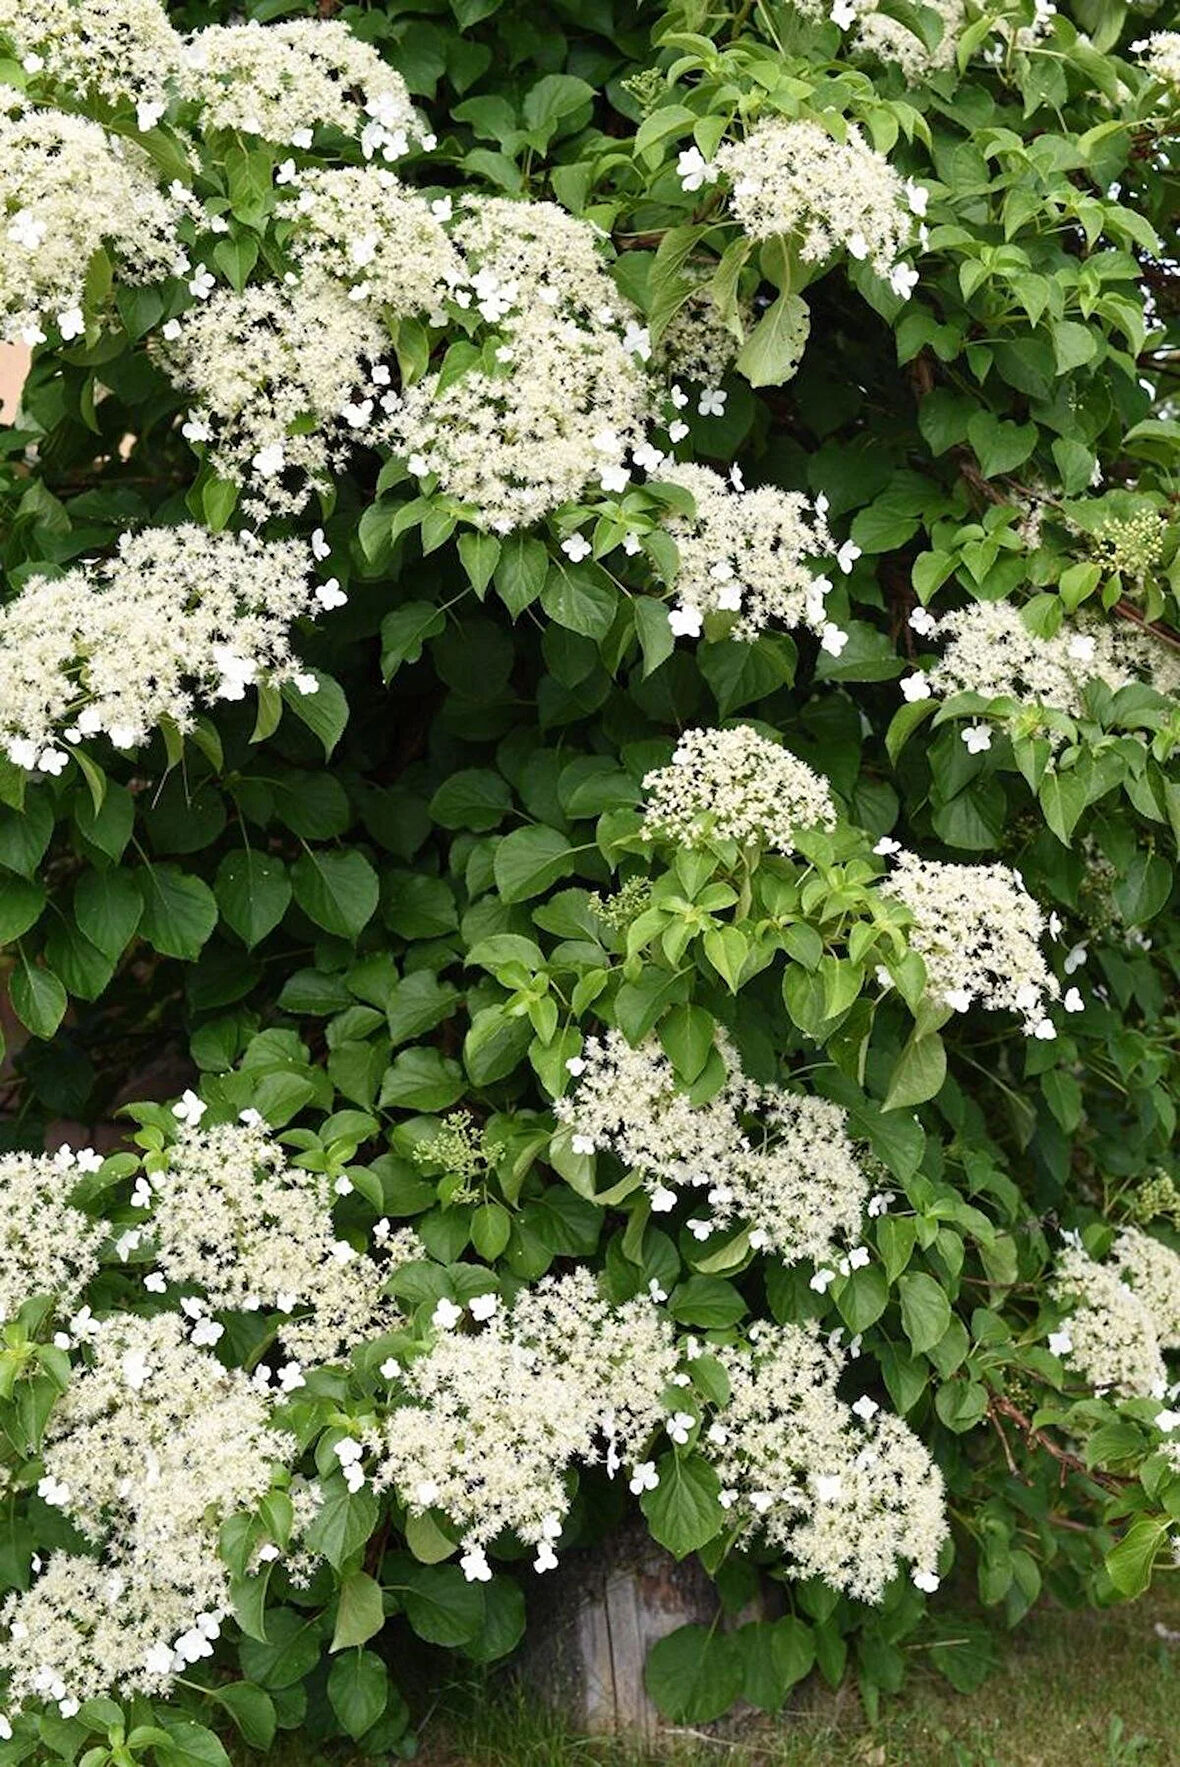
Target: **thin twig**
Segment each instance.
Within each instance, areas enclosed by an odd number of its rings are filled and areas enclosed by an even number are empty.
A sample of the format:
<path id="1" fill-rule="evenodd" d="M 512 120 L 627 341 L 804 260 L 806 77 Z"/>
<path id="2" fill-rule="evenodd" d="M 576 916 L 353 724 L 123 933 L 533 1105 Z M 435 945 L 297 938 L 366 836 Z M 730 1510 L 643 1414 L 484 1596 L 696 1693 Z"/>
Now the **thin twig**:
<path id="1" fill-rule="evenodd" d="M 1035 1428 L 1028 1417 L 1010 1400 L 994 1393 L 989 1400 L 989 1413 L 998 1412 L 1011 1419 L 1024 1434 L 1028 1448 L 1045 1450 L 1062 1467 L 1063 1473 L 1071 1471 L 1110 1490 L 1120 1490 L 1130 1481 L 1089 1468 L 1082 1459 L 1068 1450 L 1062 1448 L 1041 1431 Z"/>
<path id="2" fill-rule="evenodd" d="M 1015 1478 L 1020 1479 L 1020 1475 L 1013 1457 L 1007 1437 L 999 1418 L 989 1405 L 988 1416 L 1001 1442 L 1009 1473 Z"/>
<path id="3" fill-rule="evenodd" d="M 1176 649 L 1180 649 L 1180 635 L 1161 623 L 1149 621 L 1134 604 L 1124 598 L 1115 604 L 1114 611 L 1123 618 L 1137 625 L 1160 641 Z"/>
<path id="4" fill-rule="evenodd" d="M 731 1740 L 712 1736 L 701 1730 L 689 1727 L 669 1727 L 664 1728 L 664 1735 L 688 1737 L 700 1742 L 708 1743 L 731 1752 L 740 1745 Z"/>

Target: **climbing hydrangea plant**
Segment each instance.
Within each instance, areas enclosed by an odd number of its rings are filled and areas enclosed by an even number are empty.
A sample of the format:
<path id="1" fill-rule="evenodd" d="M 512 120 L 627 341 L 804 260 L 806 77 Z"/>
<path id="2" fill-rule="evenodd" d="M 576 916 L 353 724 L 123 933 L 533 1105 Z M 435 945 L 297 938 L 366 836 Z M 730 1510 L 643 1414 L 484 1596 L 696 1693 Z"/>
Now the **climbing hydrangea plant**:
<path id="1" fill-rule="evenodd" d="M 0 335 L 32 361 L 0 451 L 0 919 L 7 1023 L 0 1286 L 0 1761 L 221 1763 L 230 1730 L 266 1749 L 280 1727 L 408 1759 L 420 1717 L 397 1673 L 412 1637 L 485 1665 L 516 1650 L 538 1577 L 573 1575 L 630 1518 L 715 1580 L 718 1623 L 672 1632 L 650 1653 L 648 1689 L 670 1719 L 708 1723 L 740 1699 L 773 1711 L 811 1668 L 877 1702 L 918 1654 L 967 1690 L 1043 1590 L 1072 1603 L 1136 1595 L 1174 1548 L 1180 1493 L 1180 1189 L 1175 1178 L 1180 942 L 1172 909 L 1180 819 L 1179 39 L 1146 0 L 797 0 L 549 9 L 519 0 L 274 9 L 129 0 L 0 0 Z"/>

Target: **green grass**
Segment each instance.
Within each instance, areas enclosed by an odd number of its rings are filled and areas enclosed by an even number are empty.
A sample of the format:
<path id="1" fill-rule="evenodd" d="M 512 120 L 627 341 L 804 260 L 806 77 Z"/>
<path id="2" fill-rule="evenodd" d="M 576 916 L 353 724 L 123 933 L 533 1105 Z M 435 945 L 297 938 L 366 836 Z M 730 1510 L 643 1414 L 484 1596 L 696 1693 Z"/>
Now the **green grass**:
<path id="1" fill-rule="evenodd" d="M 1180 1761 L 1180 1586 L 1174 1590 L 1165 1587 L 1136 1604 L 1098 1613 L 1066 1614 L 1043 1607 L 1005 1645 L 1001 1666 L 976 1694 L 960 1695 L 934 1673 L 916 1672 L 901 1697 L 883 1704 L 879 1724 L 868 1725 L 854 1688 L 835 1694 L 808 1685 L 781 1717 L 737 1726 L 726 1737 L 671 1734 L 658 1752 L 581 1738 L 502 1680 L 488 1689 L 456 1689 L 430 1718 L 421 1737 L 420 1767 L 1172 1767 Z M 272 1767 L 310 1767 L 323 1757 L 301 1755 L 278 1745 Z M 354 1767 L 346 1755 L 330 1757 L 332 1767 Z M 1157 1624 L 1175 1633 L 1173 1641 L 1157 1635 Z"/>

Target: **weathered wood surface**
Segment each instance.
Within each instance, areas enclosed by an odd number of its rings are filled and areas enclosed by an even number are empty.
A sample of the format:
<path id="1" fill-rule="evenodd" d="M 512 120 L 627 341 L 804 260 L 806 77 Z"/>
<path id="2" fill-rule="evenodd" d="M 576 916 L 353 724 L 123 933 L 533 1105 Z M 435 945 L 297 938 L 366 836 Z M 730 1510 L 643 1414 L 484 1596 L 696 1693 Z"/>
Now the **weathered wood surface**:
<path id="1" fill-rule="evenodd" d="M 528 1694 L 561 1713 L 579 1732 L 624 1734 L 653 1739 L 662 1722 L 644 1686 L 644 1667 L 650 1647 L 683 1624 L 712 1622 L 718 1608 L 716 1589 L 694 1558 L 680 1564 L 652 1541 L 641 1524 L 618 1530 L 598 1551 L 571 1553 L 558 1570 L 537 1583 L 532 1594 L 521 1677 Z M 737 1617 L 741 1620 L 758 1617 L 752 1612 Z"/>

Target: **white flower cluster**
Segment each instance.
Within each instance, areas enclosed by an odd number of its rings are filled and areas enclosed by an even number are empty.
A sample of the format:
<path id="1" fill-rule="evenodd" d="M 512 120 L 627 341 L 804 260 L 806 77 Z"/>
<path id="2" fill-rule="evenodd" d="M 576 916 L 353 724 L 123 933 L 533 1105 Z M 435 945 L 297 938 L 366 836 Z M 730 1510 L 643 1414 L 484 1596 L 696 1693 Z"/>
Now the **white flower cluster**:
<path id="1" fill-rule="evenodd" d="M 602 251 L 607 237 L 600 229 L 573 216 L 553 203 L 471 196 L 464 199 L 455 215 L 454 237 L 465 255 L 476 310 L 491 323 L 506 313 L 538 302 L 558 320 L 572 320 L 585 327 L 597 320 L 607 324 L 618 315 L 634 317 L 608 273 Z"/>
<path id="2" fill-rule="evenodd" d="M 282 1147 L 259 1125 L 226 1124 L 205 1130 L 189 1125 L 167 1152 L 167 1163 L 145 1174 L 140 1193 L 158 1268 L 170 1283 L 197 1290 L 216 1311 L 277 1311 L 284 1317 L 277 1330 L 278 1341 L 297 1363 L 325 1363 L 347 1356 L 357 1343 L 391 1329 L 399 1317 L 384 1288 L 394 1267 L 421 1253 L 419 1243 L 409 1230 L 385 1236 L 381 1264 L 337 1234 L 331 1213 L 334 1190 L 328 1177 L 288 1163 Z"/>
<path id="3" fill-rule="evenodd" d="M 152 129 L 168 106 L 170 84 L 179 68 L 182 42 L 160 0 L 0 0 L 0 37 L 10 45 L 30 76 L 41 76 L 79 96 L 94 96 L 114 107 L 125 101 L 134 105 L 140 129 Z"/>
<path id="4" fill-rule="evenodd" d="M 204 127 L 258 135 L 272 142 L 310 149 L 316 129 L 334 129 L 360 139 L 365 156 L 393 160 L 404 155 L 415 138 L 427 144 L 402 77 L 340 19 L 298 19 L 264 26 L 254 19 L 243 24 L 213 25 L 194 33 L 184 50 L 181 78 L 182 95 L 200 107 Z"/>
<path id="5" fill-rule="evenodd" d="M 233 1512 L 253 1508 L 270 1489 L 275 1466 L 294 1454 L 295 1442 L 269 1425 L 270 1401 L 241 1370 L 230 1370 L 186 1339 L 181 1318 L 167 1312 L 150 1319 L 120 1313 L 90 1329 L 87 1366 L 79 1367 L 48 1424 L 41 1495 L 68 1515 L 101 1555 L 93 1558 L 54 1552 L 29 1592 L 9 1595 L 0 1613 L 7 1636 L 0 1646 L 0 1669 L 8 1679 L 8 1699 L 15 1708 L 29 1701 L 53 1701 L 69 1717 L 85 1699 L 107 1693 L 160 1693 L 188 1664 L 208 1655 L 230 1605 L 229 1573 L 218 1552 L 218 1526 Z"/>
<path id="6" fill-rule="evenodd" d="M 812 506 L 803 495 L 769 486 L 739 491 L 707 466 L 682 463 L 662 465 L 659 477 L 688 491 L 695 501 L 695 515 L 672 514 L 664 525 L 677 546 L 679 565 L 674 585 L 679 601 L 670 618 L 674 634 L 699 637 L 705 616 L 714 613 L 737 614 L 732 636 L 749 642 L 774 621 L 788 627 L 808 627 L 838 654 L 845 636 L 826 616 L 825 599 L 833 586 L 827 577 L 812 573 L 805 561 L 836 552 L 826 521 L 826 500 L 821 497 Z M 849 570 L 857 552 L 843 550 L 839 562 Z"/>
<path id="7" fill-rule="evenodd" d="M 666 1414 L 662 1395 L 678 1363 L 670 1321 L 646 1296 L 615 1307 L 603 1299 L 589 1270 L 579 1269 L 559 1278 L 549 1277 L 520 1295 L 509 1314 L 496 1310 L 475 1334 L 444 1329 L 428 1352 L 409 1363 L 401 1378 L 404 1402 L 391 1412 L 385 1427 L 375 1486 L 393 1485 L 412 1514 L 438 1508 L 462 1533 L 464 1570 L 472 1581 L 490 1576 L 484 1548 L 507 1529 L 537 1550 L 536 1570 L 551 1569 L 570 1498 L 565 1475 L 574 1465 L 605 1461 L 612 1475 L 624 1461 L 633 1461 Z"/>
<path id="8" fill-rule="evenodd" d="M 888 279 L 898 294 L 908 296 L 918 277 L 902 258 L 913 234 L 913 215 L 925 207 L 924 192 L 910 191 L 883 155 L 870 148 L 855 125 L 848 125 L 846 139 L 839 142 L 819 124 L 806 119 L 769 118 L 758 124 L 745 140 L 725 143 L 712 163 L 730 177 L 732 211 L 746 233 L 756 241 L 787 235 L 797 239 L 803 261 L 820 264 L 842 249 L 855 260 L 868 262 L 877 274 Z"/>
<path id="9" fill-rule="evenodd" d="M 924 962 L 929 996 L 961 1013 L 977 1003 L 991 1010 L 1012 1010 L 1022 1015 L 1026 1033 L 1048 1040 L 1057 1033 L 1045 1009 L 1061 990 L 1038 944 L 1048 923 L 1016 871 L 1001 863 L 989 865 L 957 865 L 922 859 L 910 853 L 899 854 L 894 872 L 882 883 L 883 892 L 901 902 L 914 919 L 906 938 Z"/>
<path id="10" fill-rule="evenodd" d="M 13 1320 L 23 1304 L 34 1296 L 54 1296 L 56 1313 L 63 1314 L 75 1303 L 98 1266 L 98 1253 L 107 1233 L 107 1223 L 93 1220 L 69 1202 L 76 1177 L 101 1165 L 101 1157 L 87 1149 L 75 1155 L 67 1146 L 52 1156 L 18 1151 L 0 1155 L 0 1324 Z"/>
<path id="11" fill-rule="evenodd" d="M 941 35 L 933 50 L 911 29 L 883 10 L 882 0 L 794 0 L 795 10 L 815 22 L 833 21 L 840 29 L 855 33 L 850 46 L 854 55 L 870 55 L 899 66 L 910 85 L 955 66 L 960 40 L 971 17 L 966 0 L 924 0 L 925 9 L 934 12 L 941 22 Z M 1037 47 L 1051 31 L 1058 8 L 1053 0 L 1034 0 L 1033 19 L 1026 25 L 1001 16 L 991 18 L 993 38 L 982 51 L 982 60 L 994 67 L 1003 68 L 1008 45 L 1023 54 Z M 1146 44 L 1132 45 L 1132 50 L 1146 48 Z"/>
<path id="12" fill-rule="evenodd" d="M 619 336 L 605 325 L 589 330 L 555 322 L 535 307 L 503 326 L 511 341 L 503 346 L 502 371 L 475 365 L 445 386 L 434 373 L 409 390 L 396 421 L 396 442 L 420 478 L 435 477 L 445 492 L 468 508 L 472 520 L 501 534 L 528 525 L 575 497 L 596 477 L 603 488 L 622 491 L 630 478 L 624 460 L 628 449 L 642 446 L 642 425 L 650 411 L 647 379 Z"/>
<path id="13" fill-rule="evenodd" d="M 416 478 L 434 480 L 481 525 L 500 533 L 529 525 L 580 494 L 592 480 L 608 492 L 621 493 L 629 485 L 628 451 L 648 459 L 643 429 L 654 413 L 653 388 L 642 363 L 651 355 L 650 340 L 605 273 L 598 232 L 552 205 L 492 199 L 465 205 L 453 233 L 466 255 L 468 281 L 452 290 L 455 303 L 483 321 L 469 347 L 471 359 L 459 374 L 432 372 L 408 390 L 393 418 L 394 440 Z"/>
<path id="14" fill-rule="evenodd" d="M 928 0 L 928 7 L 938 15 L 942 23 L 942 33 L 935 49 L 931 51 L 921 37 L 881 9 L 880 0 L 795 0 L 796 11 L 817 22 L 829 19 L 842 29 L 855 32 L 851 46 L 855 54 L 876 56 L 880 60 L 898 64 L 908 83 L 913 84 L 940 70 L 954 66 L 959 38 L 967 22 L 968 15 L 965 0 Z"/>
<path id="15" fill-rule="evenodd" d="M 174 228 L 178 212 L 158 190 L 150 161 L 138 147 L 114 136 L 83 116 L 32 108 L 15 96 L 4 96 L 0 110 L 0 339 L 39 343 L 53 324 L 68 342 L 84 332 L 83 301 L 88 270 L 96 252 L 105 247 L 117 262 L 119 275 L 132 284 L 147 283 L 167 275 L 180 250 Z"/>
<path id="16" fill-rule="evenodd" d="M 209 443 L 212 463 L 223 478 L 252 487 L 247 512 L 261 516 L 295 512 L 356 444 L 384 441 L 399 449 L 416 478 L 434 480 L 481 524 L 502 532 L 531 523 L 580 493 L 591 478 L 617 493 L 628 484 L 627 451 L 650 465 L 643 427 L 654 411 L 652 385 L 641 363 L 651 347 L 605 271 L 599 232 L 550 204 L 469 198 L 455 215 L 449 197 L 428 204 L 379 167 L 299 172 L 292 161 L 280 172 L 293 193 L 280 205 L 289 256 L 303 273 L 282 284 L 221 291 L 166 327 L 157 352 L 167 373 L 196 397 L 183 429 L 191 441 Z M 415 314 L 440 327 L 450 306 L 476 328 L 457 375 L 454 356 L 400 395 L 394 388 L 386 323 Z"/>
<path id="17" fill-rule="evenodd" d="M 116 556 L 102 565 L 79 565 L 58 578 L 30 577 L 14 600 L 0 610 L 0 743 L 16 764 L 57 774 L 65 767 L 69 745 L 103 732 L 122 749 L 142 743 L 163 718 L 189 730 L 201 699 L 242 698 L 248 684 L 264 677 L 283 679 L 294 673 L 288 633 L 293 619 L 316 609 L 306 546 L 296 539 L 266 544 L 247 534 L 219 533 L 189 524 L 122 535 Z M 312 691 L 316 678 L 294 676 Z"/>
<path id="18" fill-rule="evenodd" d="M 1150 77 L 1165 85 L 1180 89 L 1180 32 L 1175 31 L 1155 32 L 1145 40 L 1131 46 L 1140 56 L 1142 65 Z"/>
<path id="19" fill-rule="evenodd" d="M 556 1116 L 570 1129 L 575 1152 L 609 1151 L 642 1176 L 657 1214 L 674 1208 L 681 1187 L 693 1193 L 694 1213 L 687 1226 L 700 1241 L 737 1220 L 748 1225 L 752 1247 L 773 1252 L 789 1263 L 808 1257 L 820 1265 L 833 1255 L 833 1241 L 857 1235 L 869 1186 L 846 1130 L 846 1115 L 840 1107 L 823 1099 L 746 1079 L 728 1042 L 718 1040 L 729 1078 L 707 1103 L 695 1107 L 678 1084 L 671 1064 L 653 1039 L 634 1049 L 613 1029 L 602 1039 L 591 1038 L 571 1066 L 579 1082 L 574 1093 L 554 1105 Z"/>
<path id="20" fill-rule="evenodd" d="M 785 854 L 795 851 L 797 831 L 835 825 L 836 813 L 827 781 L 792 753 L 746 724 L 728 729 L 694 728 L 683 732 L 668 766 L 652 771 L 644 779 L 644 832 L 649 836 L 692 847 L 706 845 L 712 840 L 728 840 Z"/>
<path id="21" fill-rule="evenodd" d="M 959 38 L 969 20 L 965 0 L 924 0 L 942 21 L 942 33 L 935 49 L 931 50 L 917 34 L 882 10 L 878 0 L 843 0 L 844 10 L 856 12 L 855 50 L 898 65 L 908 84 L 915 84 L 935 73 L 955 66 Z"/>
<path id="22" fill-rule="evenodd" d="M 1123 1397 L 1163 1397 L 1167 1386 L 1167 1372 L 1161 1349 L 1160 1325 L 1153 1308 L 1159 1265 L 1149 1262 L 1141 1247 L 1129 1247 L 1134 1263 L 1105 1265 L 1089 1257 L 1077 1239 L 1070 1235 L 1058 1256 L 1051 1284 L 1053 1297 L 1071 1307 L 1059 1330 L 1049 1337 L 1049 1350 L 1068 1359 L 1091 1385 Z M 1165 1300 L 1164 1326 L 1174 1322 L 1175 1293 Z M 1127 1277 L 1138 1273 L 1141 1285 L 1132 1286 Z"/>
<path id="23" fill-rule="evenodd" d="M 722 1499 L 745 1534 L 758 1534 L 789 1556 L 792 1575 L 813 1576 L 857 1599 L 878 1603 L 902 1559 L 910 1563 L 912 1581 L 925 1592 L 938 1588 L 937 1559 L 947 1533 L 941 1474 L 923 1444 L 902 1420 L 885 1412 L 867 1395 L 850 1406 L 835 1391 L 846 1361 L 837 1346 L 802 1326 L 758 1324 L 751 1329 L 749 1346 L 719 1346 L 714 1351 L 729 1375 L 730 1398 L 702 1440 L 723 1484 Z"/>
<path id="24" fill-rule="evenodd" d="M 221 478 L 250 489 L 244 507 L 255 518 L 297 513 L 317 488 L 326 488 L 330 471 L 343 464 L 354 445 L 373 443 L 384 431 L 388 407 L 397 400 L 390 390 L 393 375 L 383 359 L 390 346 L 386 329 L 369 303 L 353 303 L 344 284 L 310 273 L 292 284 L 253 284 L 240 292 L 223 288 L 165 328 L 155 350 L 167 375 L 196 398 L 182 431 L 191 441 L 209 444 L 209 459 Z"/>
<path id="25" fill-rule="evenodd" d="M 684 273 L 698 284 L 678 310 L 662 334 L 653 356 L 653 365 L 670 378 L 678 377 L 707 388 L 716 388 L 734 361 L 740 347 L 740 338 L 723 322 L 707 287 L 702 285 L 712 272 L 701 266 L 689 265 Z M 752 303 L 740 302 L 739 311 L 743 332 L 751 330 L 756 318 Z M 801 358 L 807 340 L 807 323 L 801 322 L 798 354 Z"/>
<path id="26" fill-rule="evenodd" d="M 1123 1228 L 1111 1251 L 1112 1261 L 1152 1317 L 1160 1345 L 1165 1350 L 1180 1350 L 1180 1255 L 1155 1237 L 1135 1228 Z"/>
<path id="27" fill-rule="evenodd" d="M 306 170 L 292 178 L 298 193 L 278 208 L 278 217 L 293 223 L 287 247 L 294 263 L 317 284 L 331 279 L 348 286 L 350 300 L 370 300 L 386 309 L 387 320 L 438 311 L 448 288 L 462 280 L 463 264 L 428 201 L 408 188 L 384 167 L 364 166 Z"/>
<path id="28" fill-rule="evenodd" d="M 1134 625 L 1082 618 L 1045 638 L 1032 632 L 1015 602 L 1005 600 L 970 603 L 938 619 L 923 610 L 918 631 L 946 643 L 941 659 L 920 679 L 928 692 L 943 698 L 969 691 L 990 698 L 1013 698 L 1022 706 L 1034 703 L 1078 717 L 1084 716 L 1083 693 L 1088 682 L 1099 679 L 1115 690 L 1140 680 L 1166 694 L 1180 690 L 1180 669 L 1164 647 Z"/>

